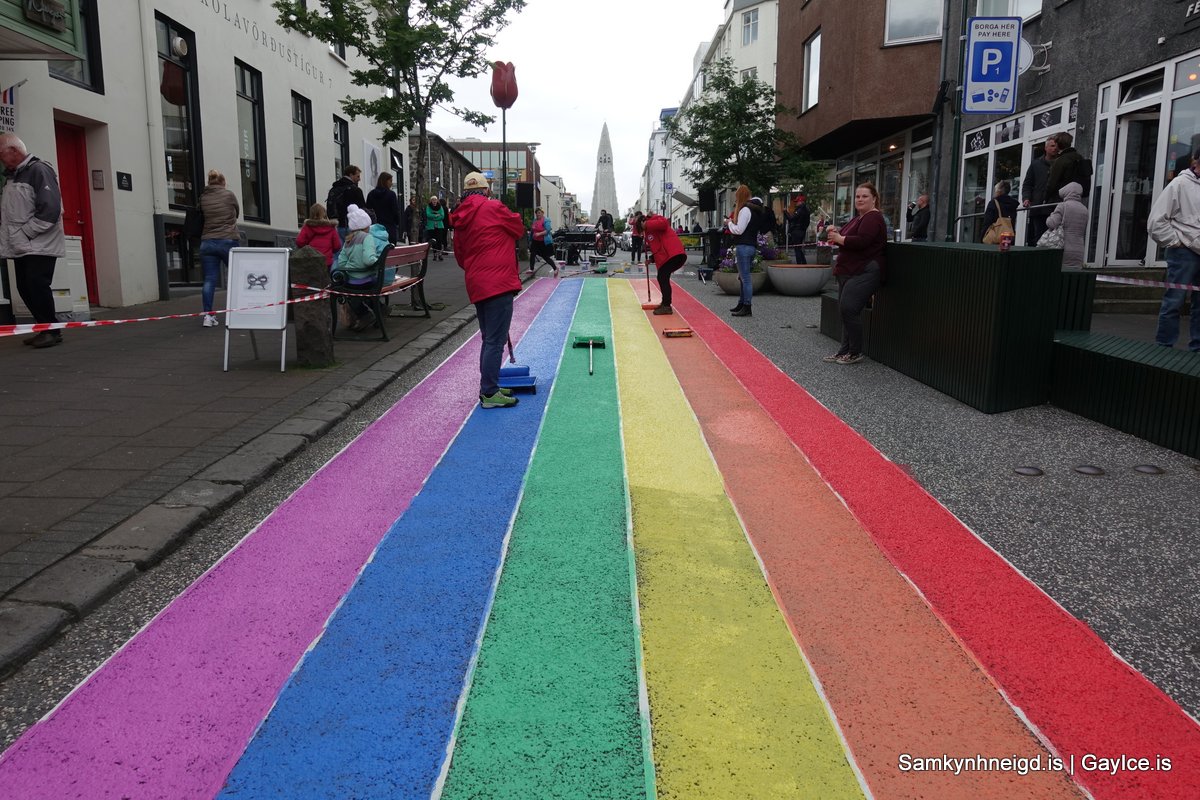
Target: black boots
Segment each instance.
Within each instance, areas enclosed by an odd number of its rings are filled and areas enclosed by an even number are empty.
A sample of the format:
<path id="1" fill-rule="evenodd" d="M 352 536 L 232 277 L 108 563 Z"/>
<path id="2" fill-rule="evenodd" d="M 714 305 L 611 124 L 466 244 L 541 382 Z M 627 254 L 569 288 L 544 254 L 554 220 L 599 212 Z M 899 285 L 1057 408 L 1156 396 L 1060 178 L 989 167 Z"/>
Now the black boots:
<path id="1" fill-rule="evenodd" d="M 744 305 L 740 300 L 736 306 L 729 310 L 734 313 L 740 311 L 744 306 Z"/>
<path id="2" fill-rule="evenodd" d="M 731 312 L 731 316 L 740 317 L 745 317 L 752 316 L 752 305 L 740 305 Z"/>

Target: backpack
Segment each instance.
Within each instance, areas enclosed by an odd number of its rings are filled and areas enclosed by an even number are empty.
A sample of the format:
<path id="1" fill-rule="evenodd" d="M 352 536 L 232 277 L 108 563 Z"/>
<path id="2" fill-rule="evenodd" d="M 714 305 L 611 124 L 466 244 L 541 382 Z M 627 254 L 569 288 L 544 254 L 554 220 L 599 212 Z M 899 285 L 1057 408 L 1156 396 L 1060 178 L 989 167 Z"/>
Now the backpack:
<path id="1" fill-rule="evenodd" d="M 331 219 L 336 219 L 342 221 L 346 215 L 346 210 L 343 206 L 343 199 L 348 186 L 338 181 L 332 185 L 327 195 L 325 202 L 327 216 Z"/>

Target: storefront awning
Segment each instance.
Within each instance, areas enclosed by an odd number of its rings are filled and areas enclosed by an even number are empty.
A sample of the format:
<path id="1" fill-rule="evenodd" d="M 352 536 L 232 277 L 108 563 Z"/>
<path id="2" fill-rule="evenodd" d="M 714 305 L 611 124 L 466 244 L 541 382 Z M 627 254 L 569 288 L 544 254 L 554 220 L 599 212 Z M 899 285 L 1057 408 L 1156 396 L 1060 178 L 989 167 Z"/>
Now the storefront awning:
<path id="1" fill-rule="evenodd" d="M 687 206 L 698 206 L 698 201 L 692 198 L 680 191 L 676 190 L 672 196 L 677 202 Z"/>
<path id="2" fill-rule="evenodd" d="M 884 140 L 900 132 L 932 119 L 932 115 L 913 115 L 911 116 L 854 120 L 804 145 L 804 150 L 812 157 L 818 159 L 834 159 L 854 152 L 864 147 Z"/>
<path id="3" fill-rule="evenodd" d="M 28 4 L 23 0 L 0 0 L 0 60 L 54 60 L 83 58 L 84 52 L 84 34 L 76 0 L 42 0 L 36 4 Z"/>

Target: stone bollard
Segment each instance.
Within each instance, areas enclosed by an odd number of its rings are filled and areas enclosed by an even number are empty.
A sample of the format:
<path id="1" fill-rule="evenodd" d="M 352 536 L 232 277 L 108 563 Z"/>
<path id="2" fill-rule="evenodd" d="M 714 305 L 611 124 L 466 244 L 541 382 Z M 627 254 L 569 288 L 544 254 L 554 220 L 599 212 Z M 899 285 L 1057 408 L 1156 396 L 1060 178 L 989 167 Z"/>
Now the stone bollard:
<path id="1" fill-rule="evenodd" d="M 332 366 L 334 362 L 330 302 L 326 299 L 295 304 L 293 314 L 299 366 L 318 368 Z M 291 252 L 289 260 L 289 273 L 292 282 L 317 287 L 327 286 L 329 282 L 329 271 L 323 253 L 310 246 Z"/>

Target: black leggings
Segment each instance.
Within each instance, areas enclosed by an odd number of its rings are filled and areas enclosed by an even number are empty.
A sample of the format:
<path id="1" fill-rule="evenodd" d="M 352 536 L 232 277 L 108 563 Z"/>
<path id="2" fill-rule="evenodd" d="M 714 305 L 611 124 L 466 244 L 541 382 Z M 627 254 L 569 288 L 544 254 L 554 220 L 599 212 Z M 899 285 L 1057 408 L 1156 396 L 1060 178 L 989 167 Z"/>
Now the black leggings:
<path id="1" fill-rule="evenodd" d="M 536 260 L 539 256 L 556 271 L 559 267 L 553 257 L 553 246 L 544 242 L 532 241 L 530 244 L 530 272 L 536 268 Z"/>
<path id="2" fill-rule="evenodd" d="M 643 256 L 643 236 L 631 236 L 631 261 L 637 263 Z"/>
<path id="3" fill-rule="evenodd" d="M 672 289 L 670 281 L 671 274 L 681 268 L 686 262 L 687 257 L 686 254 L 680 254 L 671 258 L 665 263 L 658 267 L 657 278 L 659 284 L 662 297 L 662 304 L 667 306 L 671 305 L 672 299 Z"/>
<path id="4" fill-rule="evenodd" d="M 881 282 L 881 271 L 877 262 L 871 261 L 860 274 L 849 276 L 839 276 L 839 307 L 843 330 L 843 335 L 839 354 L 857 355 L 863 352 L 863 327 L 861 314 L 867 303 L 879 287 Z"/>

